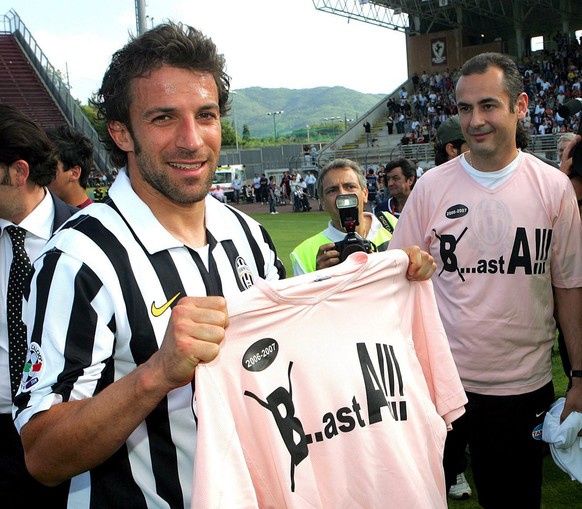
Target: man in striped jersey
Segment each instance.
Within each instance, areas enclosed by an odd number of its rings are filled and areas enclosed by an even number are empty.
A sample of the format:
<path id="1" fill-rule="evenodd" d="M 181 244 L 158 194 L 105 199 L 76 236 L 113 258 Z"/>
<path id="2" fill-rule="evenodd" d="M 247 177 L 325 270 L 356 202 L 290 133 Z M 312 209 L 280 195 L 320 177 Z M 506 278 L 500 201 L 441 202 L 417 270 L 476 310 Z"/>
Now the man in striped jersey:
<path id="1" fill-rule="evenodd" d="M 67 483 L 70 507 L 155 507 L 190 508 L 197 418 L 193 410 L 194 367 L 215 357 L 228 320 L 226 302 L 252 286 L 255 278 L 278 279 L 286 274 L 266 231 L 250 218 L 208 196 L 220 152 L 221 132 L 220 119 L 228 110 L 229 79 L 224 70 L 224 60 L 210 39 L 191 27 L 168 22 L 131 41 L 114 55 L 97 97 L 97 107 L 108 123 L 108 144 L 114 166 L 122 167 L 105 203 L 93 204 L 67 223 L 50 242 L 36 263 L 24 316 L 28 327 L 29 348 L 20 389 L 14 404 L 14 418 L 24 446 L 27 464 L 31 474 L 47 486 Z"/>
<path id="2" fill-rule="evenodd" d="M 108 144 L 113 165 L 122 168 L 109 192 L 109 201 L 91 205 L 65 225 L 50 242 L 37 262 L 24 314 L 29 334 L 29 349 L 19 393 L 14 402 L 14 418 L 24 446 L 28 468 L 37 479 L 47 485 L 68 484 L 70 507 L 138 508 L 147 507 L 190 507 L 196 438 L 196 416 L 192 406 L 195 366 L 216 358 L 228 319 L 226 304 L 251 287 L 258 276 L 270 281 L 286 276 L 267 231 L 250 218 L 208 196 L 219 157 L 221 137 L 220 119 L 228 110 L 229 79 L 224 70 L 224 60 L 210 39 L 191 27 L 167 23 L 145 33 L 114 54 L 97 98 L 97 107 L 108 124 Z M 409 252 L 409 275 L 415 279 L 429 278 L 434 270 L 432 258 L 417 247 Z"/>

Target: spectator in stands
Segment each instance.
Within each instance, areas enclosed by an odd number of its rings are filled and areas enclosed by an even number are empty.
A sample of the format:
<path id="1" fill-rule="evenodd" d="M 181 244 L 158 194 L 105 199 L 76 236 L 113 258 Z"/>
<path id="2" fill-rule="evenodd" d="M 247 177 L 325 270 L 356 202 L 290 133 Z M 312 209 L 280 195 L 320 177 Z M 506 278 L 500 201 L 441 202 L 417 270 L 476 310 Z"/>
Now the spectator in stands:
<path id="1" fill-rule="evenodd" d="M 415 163 L 408 159 L 403 158 L 389 161 L 385 166 L 386 183 L 388 188 L 389 198 L 385 201 L 378 204 L 375 210 L 376 214 L 383 212 L 388 212 L 397 218 L 399 218 L 417 179 Z"/>
<path id="2" fill-rule="evenodd" d="M 386 125 L 387 125 L 388 135 L 392 135 L 393 133 L 394 123 L 394 119 L 392 115 L 393 114 L 388 114 Z"/>
<path id="3" fill-rule="evenodd" d="M 396 121 L 396 126 L 397 134 L 404 134 L 405 132 L 405 122 L 406 118 L 404 113 L 401 111 L 397 114 Z"/>
<path id="4" fill-rule="evenodd" d="M 365 121 L 363 124 L 365 134 L 366 138 L 366 141 L 368 148 L 371 144 L 371 125 L 369 121 Z"/>
<path id="5" fill-rule="evenodd" d="M 377 203 L 377 192 L 378 190 L 377 177 L 375 173 L 374 168 L 368 168 L 366 176 L 367 187 L 368 191 L 368 202 L 370 206 L 370 209 L 373 214 L 374 208 Z"/>
<path id="6" fill-rule="evenodd" d="M 312 144 L 310 149 L 311 157 L 311 162 L 314 166 L 315 165 L 317 164 L 317 160 L 318 152 L 316 147 Z"/>
<path id="7" fill-rule="evenodd" d="M 386 178 L 385 167 L 384 165 L 380 165 L 376 173 L 377 179 L 377 199 L 378 203 L 386 200 L 389 195 L 388 192 Z"/>
<path id="8" fill-rule="evenodd" d="M 83 208 L 94 202 L 87 194 L 87 185 L 89 174 L 93 167 L 93 146 L 90 140 L 82 132 L 73 129 L 66 125 L 47 130 L 47 135 L 58 151 L 58 168 L 55 180 L 49 185 L 49 189 L 63 201 L 79 208 Z"/>
<path id="9" fill-rule="evenodd" d="M 582 305 L 582 250 L 580 217 L 573 192 L 565 177 L 536 158 L 517 149 L 516 127 L 528 107 L 528 97 L 523 91 L 523 79 L 510 56 L 494 53 L 481 53 L 464 64 L 456 88 L 461 126 L 470 151 L 431 171 L 418 182 L 399 221 L 390 248 L 419 242 L 434 255 L 439 268 L 433 280 L 438 306 L 469 401 L 465 415 L 455 423 L 447 438 L 460 434 L 468 437 L 472 467 L 480 505 L 486 508 L 540 507 L 544 449 L 543 443 L 535 439 L 542 426 L 545 413 L 554 400 L 550 352 L 555 340 L 553 302 L 564 329 L 573 369 L 582 377 L 582 327 L 579 310 Z M 562 418 L 582 409 L 582 378 L 577 378 L 568 392 Z M 541 260 L 536 241 L 546 234 L 546 248 Z M 504 488 L 509 478 L 511 489 Z"/>
<path id="10" fill-rule="evenodd" d="M 4 507 L 18 507 L 23 500 L 29 497 L 49 507 L 62 507 L 65 496 L 65 487 L 47 488 L 31 477 L 26 467 L 22 445 L 12 417 L 12 401 L 19 387 L 26 357 L 26 327 L 21 318 L 22 300 L 31 265 L 37 257 L 53 232 L 78 210 L 48 192 L 46 187 L 54 180 L 57 170 L 57 154 L 45 132 L 26 116 L 11 106 L 0 104 L 0 255 L 2 275 L 0 279 L 0 294 L 4 297 L 0 302 L 0 498 Z"/>

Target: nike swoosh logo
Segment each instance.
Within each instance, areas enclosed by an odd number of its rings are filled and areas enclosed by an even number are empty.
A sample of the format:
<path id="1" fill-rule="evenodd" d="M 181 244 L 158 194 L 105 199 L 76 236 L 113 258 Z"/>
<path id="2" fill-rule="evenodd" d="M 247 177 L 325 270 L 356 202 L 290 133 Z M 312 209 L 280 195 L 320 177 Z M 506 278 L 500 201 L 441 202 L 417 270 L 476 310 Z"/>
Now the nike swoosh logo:
<path id="1" fill-rule="evenodd" d="M 179 292 L 175 295 L 168 301 L 160 307 L 156 307 L 155 302 L 152 302 L 151 307 L 151 312 L 154 317 L 158 317 L 162 315 L 173 303 L 179 296 L 181 292 Z"/>
<path id="2" fill-rule="evenodd" d="M 545 411 L 543 411 L 539 413 L 536 413 L 536 418 L 539 417 L 545 413 Z"/>

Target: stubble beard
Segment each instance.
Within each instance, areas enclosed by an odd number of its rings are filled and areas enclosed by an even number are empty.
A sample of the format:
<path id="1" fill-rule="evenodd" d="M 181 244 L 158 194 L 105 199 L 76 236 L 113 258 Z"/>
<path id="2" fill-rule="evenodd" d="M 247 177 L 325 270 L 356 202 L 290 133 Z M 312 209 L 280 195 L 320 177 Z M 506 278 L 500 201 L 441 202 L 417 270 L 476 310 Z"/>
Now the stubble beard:
<path id="1" fill-rule="evenodd" d="M 171 179 L 167 171 L 162 168 L 157 168 L 158 163 L 148 155 L 144 153 L 136 146 L 135 155 L 137 167 L 144 181 L 161 194 L 170 200 L 182 204 L 189 204 L 203 201 L 209 192 L 212 185 L 214 173 L 213 171 L 209 172 L 204 178 L 194 177 L 185 179 L 183 184 L 178 184 Z"/>

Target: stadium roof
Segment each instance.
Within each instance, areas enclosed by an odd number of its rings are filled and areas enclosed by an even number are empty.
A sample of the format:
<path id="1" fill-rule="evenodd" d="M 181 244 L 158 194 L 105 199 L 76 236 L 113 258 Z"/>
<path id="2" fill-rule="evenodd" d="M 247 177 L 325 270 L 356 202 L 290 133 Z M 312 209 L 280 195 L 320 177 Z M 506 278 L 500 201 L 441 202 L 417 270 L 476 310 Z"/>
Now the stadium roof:
<path id="1" fill-rule="evenodd" d="M 499 38 L 506 39 L 514 37 L 516 28 L 521 28 L 524 34 L 534 36 L 545 34 L 554 34 L 565 30 L 572 31 L 582 29 L 582 11 L 579 0 L 312 0 L 316 9 L 353 19 L 403 32 L 409 35 L 433 33 L 461 27 L 470 31 L 481 34 L 488 40 Z"/>

